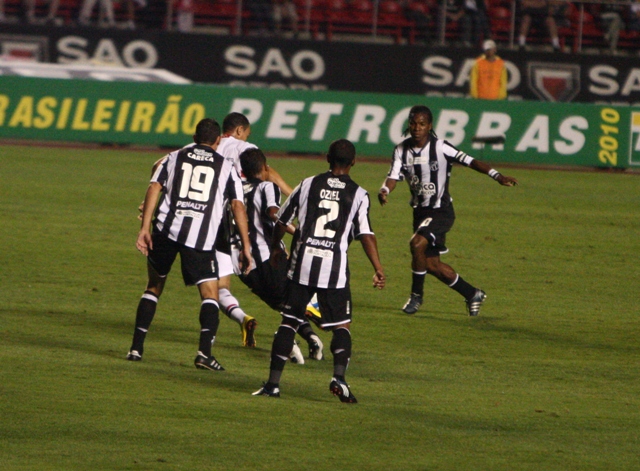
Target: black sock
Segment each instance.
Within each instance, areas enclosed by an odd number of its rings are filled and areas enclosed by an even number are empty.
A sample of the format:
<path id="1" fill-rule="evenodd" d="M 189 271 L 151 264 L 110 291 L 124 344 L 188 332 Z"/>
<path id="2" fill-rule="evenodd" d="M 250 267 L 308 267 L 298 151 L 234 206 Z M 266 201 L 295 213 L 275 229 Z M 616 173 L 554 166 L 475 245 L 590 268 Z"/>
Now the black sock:
<path id="1" fill-rule="evenodd" d="M 424 282 L 427 272 L 424 272 L 412 272 L 412 284 L 411 293 L 416 294 L 423 297 Z"/>
<path id="2" fill-rule="evenodd" d="M 452 284 L 448 286 L 453 289 L 463 296 L 466 300 L 472 298 L 475 294 L 476 288 L 472 286 L 464 280 L 458 275 L 457 279 Z"/>
<path id="3" fill-rule="evenodd" d="M 295 327 L 285 324 L 281 324 L 276 334 L 272 345 L 269 382 L 273 384 L 279 384 L 281 374 L 292 350 L 296 331 Z"/>
<path id="4" fill-rule="evenodd" d="M 146 335 L 154 317 L 157 308 L 158 298 L 155 294 L 149 291 L 145 291 L 139 302 L 136 315 L 135 327 L 133 337 L 132 345 L 130 350 L 136 350 L 141 356 L 143 352 Z"/>
<path id="5" fill-rule="evenodd" d="M 333 335 L 330 348 L 333 355 L 334 373 L 334 377 L 343 379 L 351 356 L 351 347 L 352 345 L 350 331 L 344 328 L 338 328 L 333 331 Z"/>
<path id="6" fill-rule="evenodd" d="M 204 299 L 202 302 L 200 312 L 200 322 L 201 328 L 199 346 L 199 351 L 207 357 L 211 357 L 211 347 L 216 335 L 219 322 L 219 305 L 215 299 Z"/>
<path id="7" fill-rule="evenodd" d="M 311 336 L 316 334 L 308 321 L 305 321 L 298 329 L 298 333 L 307 343 L 311 342 Z"/>

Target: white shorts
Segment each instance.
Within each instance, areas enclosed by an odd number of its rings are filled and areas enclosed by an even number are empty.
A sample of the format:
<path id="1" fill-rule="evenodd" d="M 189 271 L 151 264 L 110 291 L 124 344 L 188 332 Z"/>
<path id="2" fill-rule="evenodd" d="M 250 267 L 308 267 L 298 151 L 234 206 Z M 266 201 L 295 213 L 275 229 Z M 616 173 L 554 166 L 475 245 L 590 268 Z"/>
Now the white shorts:
<path id="1" fill-rule="evenodd" d="M 234 269 L 231 256 L 228 254 L 218 251 L 216 251 L 216 258 L 218 265 L 218 274 L 220 278 L 234 274 Z"/>

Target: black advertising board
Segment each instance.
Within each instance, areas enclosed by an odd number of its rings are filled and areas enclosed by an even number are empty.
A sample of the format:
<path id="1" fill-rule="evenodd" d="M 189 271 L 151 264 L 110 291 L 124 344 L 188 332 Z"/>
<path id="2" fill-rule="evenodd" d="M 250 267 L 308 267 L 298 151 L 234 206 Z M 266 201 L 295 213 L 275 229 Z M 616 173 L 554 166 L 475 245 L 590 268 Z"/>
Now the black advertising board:
<path id="1" fill-rule="evenodd" d="M 128 67 L 165 69 L 195 82 L 278 88 L 414 94 L 433 96 L 465 96 L 468 90 L 468 73 L 479 51 L 469 48 L 416 46 L 333 41 L 308 41 L 155 31 L 132 31 L 68 27 L 50 28 L 20 25 L 0 25 L 0 54 L 5 58 L 18 58 L 43 62 L 121 65 Z M 499 55 L 506 60 L 509 72 L 509 98 L 513 99 L 624 104 L 640 104 L 640 63 L 633 57 L 545 52 L 519 52 L 499 48 Z"/>

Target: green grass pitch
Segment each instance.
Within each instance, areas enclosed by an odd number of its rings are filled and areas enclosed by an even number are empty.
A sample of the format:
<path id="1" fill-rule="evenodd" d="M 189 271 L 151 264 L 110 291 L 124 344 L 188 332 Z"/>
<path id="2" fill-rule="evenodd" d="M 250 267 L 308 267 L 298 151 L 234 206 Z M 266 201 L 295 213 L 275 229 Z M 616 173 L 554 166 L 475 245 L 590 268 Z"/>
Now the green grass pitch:
<path id="1" fill-rule="evenodd" d="M 640 182 L 638 174 L 536 170 L 519 168 L 501 169 L 521 180 L 519 186 L 508 189 L 469 169 L 454 167 L 451 187 L 458 218 L 448 238 L 449 253 L 442 258 L 468 280 L 489 294 L 479 318 L 468 318 L 462 297 L 433 279 L 427 279 L 424 306 L 413 318 L 399 311 L 410 291 L 410 214 L 406 184 L 401 184 L 382 209 L 374 197 L 387 171 L 387 162 L 358 162 L 351 175 L 373 195 L 371 217 L 389 284 L 383 292 L 371 289 L 371 269 L 357 241 L 351 245 L 354 346 L 348 379 L 360 404 L 343 405 L 327 391 L 332 372 L 328 333 L 321 333 L 328 359 L 285 367 L 279 400 L 250 396 L 267 377 L 270 343 L 280 319 L 234 279 L 233 290 L 247 311 L 258 319 L 258 349 L 241 348 L 239 326 L 222 316 L 214 353 L 227 370 L 218 374 L 195 369 L 192 362 L 197 349 L 199 300 L 196 289 L 183 286 L 177 269 L 171 275 L 147 339 L 144 360 L 138 363 L 124 361 L 132 335 L 135 310 L 146 279 L 145 260 L 135 249 L 137 207 L 145 193 L 151 165 L 163 152 L 5 145 L 0 150 L 0 468 L 4 470 L 221 470 L 348 471 L 477 470 L 497 471 L 640 470 L 640 367 L 638 290 L 640 277 Z M 280 157 L 270 162 L 291 184 L 327 168 L 323 159 Z"/>

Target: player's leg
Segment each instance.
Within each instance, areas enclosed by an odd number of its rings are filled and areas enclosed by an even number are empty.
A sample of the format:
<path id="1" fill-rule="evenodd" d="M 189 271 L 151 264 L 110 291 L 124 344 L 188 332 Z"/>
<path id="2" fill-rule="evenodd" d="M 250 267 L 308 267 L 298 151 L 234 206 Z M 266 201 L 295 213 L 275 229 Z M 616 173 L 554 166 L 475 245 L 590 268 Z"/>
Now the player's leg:
<path id="1" fill-rule="evenodd" d="M 211 353 L 212 346 L 216 336 L 219 323 L 218 282 L 219 270 L 215 251 L 200 251 L 184 246 L 180 246 L 182 276 L 186 286 L 197 285 L 201 300 L 199 315 L 200 331 L 198 352 L 194 361 L 196 368 L 211 370 L 225 370 Z"/>
<path id="2" fill-rule="evenodd" d="M 219 324 L 218 284 L 218 280 L 208 280 L 198 284 L 198 288 L 201 296 L 201 303 L 199 319 L 201 327 L 198 353 L 194 362 L 196 368 L 211 370 L 225 370 L 212 354 L 212 346 L 215 340 Z"/>
<path id="3" fill-rule="evenodd" d="M 293 348 L 295 335 L 301 323 L 305 321 L 304 316 L 305 308 L 313 293 L 308 287 L 290 281 L 287 289 L 286 300 L 284 307 L 281 313 L 282 320 L 273 341 L 271 353 L 270 371 L 268 381 L 264 383 L 262 388 L 252 394 L 255 395 L 262 395 L 274 397 L 280 397 L 279 386 L 282 373 Z"/>
<path id="4" fill-rule="evenodd" d="M 345 377 L 351 356 L 352 344 L 350 331 L 351 315 L 351 295 L 349 286 L 341 289 L 318 289 L 318 296 L 319 305 L 323 315 L 323 329 L 332 331 L 332 339 L 330 347 L 333 358 L 333 375 L 329 387 L 330 391 L 344 403 L 357 403 L 356 398 L 352 393 Z"/>
<path id="5" fill-rule="evenodd" d="M 428 252 L 427 256 L 427 269 L 428 273 L 447 285 L 465 298 L 468 312 L 470 316 L 477 316 L 482 305 L 486 297 L 486 293 L 480 289 L 473 286 L 465 280 L 449 265 L 441 261 L 439 253 Z"/>
<path id="6" fill-rule="evenodd" d="M 424 287 L 424 283 L 427 272 L 427 265 L 425 253 L 429 243 L 422 235 L 415 233 L 410 240 L 410 248 L 412 256 L 411 268 L 412 272 L 412 282 L 410 296 L 402 309 L 406 314 L 413 314 L 418 311 L 423 302 Z"/>
<path id="7" fill-rule="evenodd" d="M 241 328 L 242 346 L 252 347 L 256 347 L 255 336 L 255 330 L 257 326 L 256 320 L 252 317 L 246 314 L 239 304 L 239 300 L 230 292 L 231 276 L 234 273 L 233 268 L 233 263 L 231 255 L 221 251 L 216 251 L 216 255 L 220 272 L 219 289 L 219 296 L 220 306 L 225 314 L 232 320 L 238 323 Z"/>
<path id="8" fill-rule="evenodd" d="M 153 240 L 153 248 L 149 253 L 147 260 L 148 281 L 144 292 L 138 304 L 132 344 L 126 358 L 131 361 L 141 361 L 144 348 L 144 343 L 148 331 L 155 315 L 158 302 L 164 288 L 166 278 L 178 253 L 177 245 L 159 232 L 154 232 L 152 236 Z"/>
<path id="9" fill-rule="evenodd" d="M 309 350 L 309 358 L 315 360 L 323 360 L 323 344 L 320 338 L 316 333 L 310 324 L 308 320 L 305 320 L 300 326 L 298 330 L 298 334 L 307 342 Z M 308 305 L 307 308 L 308 311 Z"/>

